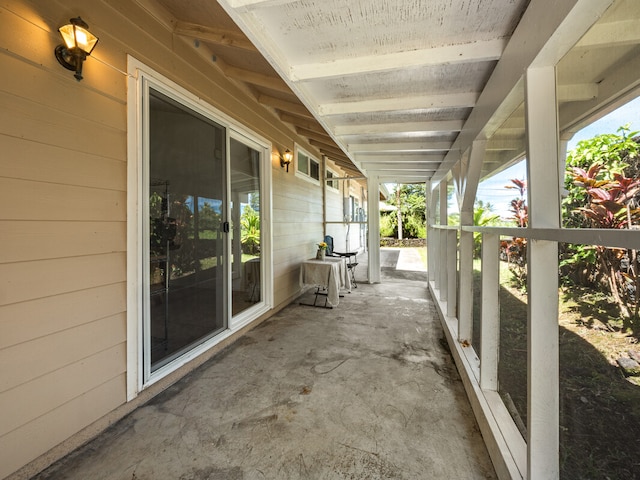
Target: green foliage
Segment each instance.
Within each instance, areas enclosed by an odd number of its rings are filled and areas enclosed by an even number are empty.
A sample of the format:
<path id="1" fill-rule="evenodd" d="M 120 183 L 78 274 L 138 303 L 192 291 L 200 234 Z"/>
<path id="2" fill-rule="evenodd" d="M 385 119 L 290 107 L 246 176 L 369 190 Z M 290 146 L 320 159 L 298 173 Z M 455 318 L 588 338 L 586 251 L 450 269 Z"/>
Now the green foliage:
<path id="1" fill-rule="evenodd" d="M 199 207 L 198 212 L 198 216 L 199 238 L 202 238 L 202 232 L 206 231 L 210 231 L 215 232 L 219 230 L 221 218 L 220 214 L 216 212 L 212 205 L 209 203 L 204 203 Z"/>
<path id="2" fill-rule="evenodd" d="M 395 237 L 397 232 L 397 219 L 390 215 L 383 213 L 380 217 L 380 233 L 381 237 Z"/>
<path id="3" fill-rule="evenodd" d="M 403 184 L 400 189 L 400 213 L 402 217 L 402 227 L 403 238 L 426 238 L 426 186 L 423 184 Z M 396 237 L 398 232 L 397 210 L 392 212 L 381 212 L 381 236 Z M 398 206 L 397 190 L 388 197 L 387 204 Z"/>
<path id="4" fill-rule="evenodd" d="M 567 194 L 562 203 L 562 215 L 564 226 L 568 228 L 585 228 L 591 226 L 588 220 L 578 209 L 588 206 L 589 196 L 584 183 L 575 183 L 574 173 L 576 168 L 581 170 L 590 175 L 591 180 L 598 182 L 608 182 L 613 181 L 616 174 L 630 177 L 638 178 L 638 154 L 640 150 L 638 143 L 633 139 L 639 132 L 630 132 L 629 125 L 619 127 L 616 134 L 603 134 L 579 142 L 575 148 L 568 153 L 566 162 L 567 170 L 564 184 Z M 593 171 L 594 167 L 598 171 Z"/>
<path id="5" fill-rule="evenodd" d="M 595 277 L 597 261 L 596 251 L 595 247 L 588 245 L 564 245 L 564 250 L 560 255 L 561 260 L 559 264 L 560 271 L 562 275 L 562 281 L 566 284 L 573 284 L 582 286 L 593 285 L 595 281 Z"/>
<path id="6" fill-rule="evenodd" d="M 479 199 L 474 205 L 473 222 L 474 226 L 496 226 L 500 224 L 500 219 L 499 215 L 492 213 L 493 207 L 489 202 L 485 203 Z M 481 234 L 478 232 L 474 232 L 474 258 L 479 258 L 481 253 Z"/>
<path id="7" fill-rule="evenodd" d="M 628 125 L 618 128 L 618 134 L 605 134 L 579 142 L 576 148 L 570 152 L 567 158 L 567 173 L 565 177 L 565 187 L 568 193 L 563 203 L 563 218 L 565 227 L 586 228 L 631 229 L 640 222 L 640 211 L 637 207 L 640 188 L 638 161 L 639 145 L 633 138 L 639 132 L 630 132 Z M 596 282 L 605 286 L 617 304 L 623 317 L 637 319 L 640 303 L 637 298 L 640 291 L 640 278 L 636 251 L 595 246 L 571 246 L 562 253 L 560 266 L 565 280 L 580 285 Z"/>
<path id="8" fill-rule="evenodd" d="M 515 237 L 508 241 L 502 241 L 500 246 L 501 250 L 501 256 L 507 260 L 510 273 L 512 286 L 525 293 L 527 285 L 527 239 L 523 237 Z M 526 204 L 526 196 L 527 182 L 523 179 L 511 179 L 511 184 L 504 186 L 508 189 L 514 189 L 518 191 L 519 196 L 513 199 L 510 204 L 510 210 L 518 227 L 523 228 L 528 227 L 528 207 Z"/>
<path id="9" fill-rule="evenodd" d="M 259 254 L 260 244 L 260 220 L 259 213 L 254 210 L 251 206 L 247 205 L 244 209 L 240 219 L 242 252 L 247 254 L 254 255 Z"/>
<path id="10" fill-rule="evenodd" d="M 526 204 L 525 196 L 527 185 L 526 181 L 523 179 L 511 179 L 511 184 L 504 187 L 508 189 L 516 189 L 519 193 L 519 197 L 513 199 L 510 204 L 510 210 L 513 214 L 513 218 L 519 227 L 526 227 L 528 224 L 528 208 Z"/>

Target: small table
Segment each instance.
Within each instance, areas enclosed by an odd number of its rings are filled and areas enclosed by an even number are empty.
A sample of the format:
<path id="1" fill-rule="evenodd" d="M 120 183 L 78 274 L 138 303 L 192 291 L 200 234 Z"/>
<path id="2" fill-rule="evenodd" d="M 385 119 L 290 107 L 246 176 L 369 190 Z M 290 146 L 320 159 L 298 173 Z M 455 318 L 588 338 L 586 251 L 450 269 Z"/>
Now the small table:
<path id="1" fill-rule="evenodd" d="M 341 288 L 351 291 L 351 284 L 345 259 L 336 257 L 326 257 L 324 260 L 311 259 L 304 261 L 301 265 L 299 286 L 312 285 L 326 289 L 327 302 L 331 307 L 339 305 L 339 292 Z"/>
<path id="2" fill-rule="evenodd" d="M 244 268 L 244 284 L 247 290 L 250 291 L 250 296 L 249 301 L 256 302 L 259 300 L 260 271 L 260 256 L 249 260 L 243 264 Z"/>

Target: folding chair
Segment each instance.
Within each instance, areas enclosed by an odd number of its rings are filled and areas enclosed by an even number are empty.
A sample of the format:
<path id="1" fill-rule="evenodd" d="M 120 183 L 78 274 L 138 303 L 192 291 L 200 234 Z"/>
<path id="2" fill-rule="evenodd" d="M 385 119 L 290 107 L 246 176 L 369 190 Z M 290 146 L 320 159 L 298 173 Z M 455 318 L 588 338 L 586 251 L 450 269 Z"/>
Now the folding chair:
<path id="1" fill-rule="evenodd" d="M 333 250 L 334 245 L 333 236 L 326 235 L 324 240 L 327 245 L 327 250 L 326 254 L 330 256 L 337 257 L 342 257 L 347 259 L 347 268 L 350 276 L 351 282 L 353 288 L 357 288 L 357 283 L 355 279 L 355 269 L 358 265 L 356 252 L 337 252 Z"/>

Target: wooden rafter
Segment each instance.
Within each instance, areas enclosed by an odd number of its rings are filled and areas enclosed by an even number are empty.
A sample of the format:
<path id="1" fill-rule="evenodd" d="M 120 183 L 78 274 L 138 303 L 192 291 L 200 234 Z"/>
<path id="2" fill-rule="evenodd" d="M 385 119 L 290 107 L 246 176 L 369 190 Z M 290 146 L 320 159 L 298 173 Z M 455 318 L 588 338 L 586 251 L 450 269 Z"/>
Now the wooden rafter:
<path id="1" fill-rule="evenodd" d="M 302 104 L 289 101 L 266 95 L 260 94 L 257 99 L 260 104 L 266 105 L 274 108 L 305 117 L 309 118 L 313 118 L 306 108 Z"/>
<path id="2" fill-rule="evenodd" d="M 260 86 L 285 93 L 291 94 L 291 90 L 289 88 L 279 77 L 267 75 L 244 69 L 228 65 L 222 66 L 222 69 L 225 74 L 232 79 L 242 81 L 253 85 Z"/>
<path id="3" fill-rule="evenodd" d="M 257 52 L 255 46 L 242 34 L 237 32 L 219 29 L 215 29 L 202 25 L 185 22 L 178 22 L 174 30 L 175 34 L 199 39 L 211 43 L 221 45 L 234 47 L 253 52 Z"/>

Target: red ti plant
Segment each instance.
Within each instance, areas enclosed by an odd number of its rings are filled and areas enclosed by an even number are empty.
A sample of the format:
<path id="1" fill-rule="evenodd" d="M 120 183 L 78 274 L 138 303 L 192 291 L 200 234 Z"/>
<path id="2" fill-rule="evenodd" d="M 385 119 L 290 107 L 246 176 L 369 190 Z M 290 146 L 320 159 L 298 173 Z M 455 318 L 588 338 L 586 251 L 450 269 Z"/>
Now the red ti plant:
<path id="1" fill-rule="evenodd" d="M 596 178 L 602 166 L 598 164 L 594 164 L 586 171 L 580 168 L 574 167 L 571 173 L 575 185 L 584 187 L 588 195 L 589 205 L 577 209 L 588 219 L 592 227 L 596 228 L 619 229 L 631 229 L 640 217 L 640 210 L 633 208 L 634 198 L 640 191 L 640 180 L 615 173 L 613 180 L 600 180 Z M 637 318 L 640 305 L 637 297 L 640 293 L 640 278 L 637 266 L 637 253 L 632 248 L 628 250 L 596 246 L 597 257 L 602 271 L 605 275 L 610 290 L 623 315 L 628 318 L 632 315 Z"/>
<path id="2" fill-rule="evenodd" d="M 525 288 L 526 282 L 526 269 L 527 239 L 522 237 L 514 237 L 511 242 L 504 242 L 506 246 L 505 251 L 508 263 L 510 264 L 510 270 L 517 285 L 521 288 Z M 527 183 L 525 179 L 511 179 L 511 185 L 506 185 L 505 188 L 518 190 L 520 196 L 512 200 L 510 204 L 510 210 L 513 214 L 513 218 L 521 228 L 527 227 L 528 223 L 528 209 L 525 198 Z"/>
<path id="3" fill-rule="evenodd" d="M 512 185 L 506 185 L 505 188 L 510 189 L 517 189 L 519 192 L 519 198 L 516 198 L 511 201 L 511 211 L 514 215 L 514 218 L 517 222 L 519 227 L 526 227 L 528 224 L 528 208 L 526 204 L 525 196 L 527 185 L 526 181 L 523 179 L 511 179 Z"/>
<path id="4" fill-rule="evenodd" d="M 572 168 L 572 175 L 574 179 L 574 184 L 585 188 L 590 198 L 589 206 L 578 208 L 590 221 L 593 228 L 611 228 L 615 229 L 626 228 L 631 228 L 633 217 L 637 215 L 637 211 L 631 208 L 633 199 L 640 190 L 640 180 L 626 177 L 616 173 L 613 180 L 600 180 L 596 178 L 602 166 L 598 164 L 593 164 L 588 171 L 577 167 Z"/>

